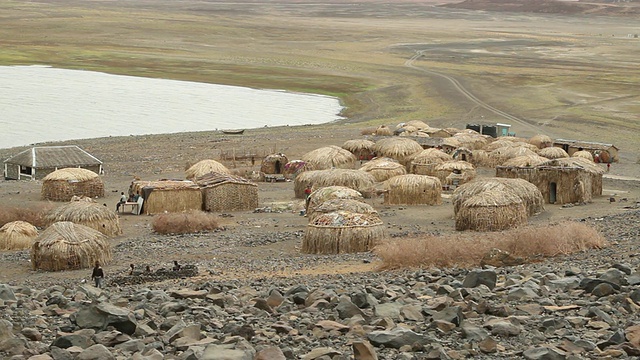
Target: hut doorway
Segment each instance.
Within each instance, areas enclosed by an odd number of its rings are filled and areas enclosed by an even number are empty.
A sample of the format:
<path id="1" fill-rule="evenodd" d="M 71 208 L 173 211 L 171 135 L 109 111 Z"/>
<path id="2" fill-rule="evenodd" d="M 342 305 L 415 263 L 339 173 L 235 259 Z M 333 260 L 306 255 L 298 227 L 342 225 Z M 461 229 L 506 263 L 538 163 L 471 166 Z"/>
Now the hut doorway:
<path id="1" fill-rule="evenodd" d="M 557 184 L 554 182 L 553 182 L 549 184 L 549 202 L 550 204 L 554 204 L 556 202 L 557 188 Z"/>
<path id="2" fill-rule="evenodd" d="M 275 174 L 280 174 L 282 173 L 281 162 L 278 160 L 277 160 L 274 165 L 275 169 Z"/>
<path id="3" fill-rule="evenodd" d="M 461 160 L 463 161 L 467 161 L 466 154 L 461 154 Z"/>

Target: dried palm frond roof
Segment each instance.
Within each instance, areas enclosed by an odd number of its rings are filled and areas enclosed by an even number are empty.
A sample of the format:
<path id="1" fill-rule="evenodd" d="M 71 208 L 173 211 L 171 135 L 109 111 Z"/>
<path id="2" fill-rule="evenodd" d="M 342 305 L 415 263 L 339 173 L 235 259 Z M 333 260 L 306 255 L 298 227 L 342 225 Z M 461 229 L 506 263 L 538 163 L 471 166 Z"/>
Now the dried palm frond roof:
<path id="1" fill-rule="evenodd" d="M 329 169 L 333 167 L 349 166 L 355 164 L 357 159 L 351 152 L 335 145 L 329 145 L 329 146 L 318 148 L 307 153 L 302 156 L 302 160 L 311 164 L 316 169 Z"/>
<path id="2" fill-rule="evenodd" d="M 424 150 L 417 154 L 412 158 L 412 164 L 427 164 L 436 162 L 440 161 L 441 162 L 454 160 L 452 156 L 438 149 L 433 148 L 429 148 Z"/>
<path id="3" fill-rule="evenodd" d="M 351 227 L 364 226 L 383 225 L 382 221 L 377 214 L 364 214 L 345 211 L 334 211 L 336 212 L 325 213 L 312 218 L 309 224 L 312 225 L 324 227 Z"/>
<path id="4" fill-rule="evenodd" d="M 266 156 L 265 157 L 262 161 L 265 162 L 272 162 L 285 160 L 284 163 L 288 162 L 288 159 L 286 155 L 282 153 L 273 153 L 275 154 L 270 154 Z"/>
<path id="5" fill-rule="evenodd" d="M 489 152 L 500 148 L 507 147 L 515 147 L 526 148 L 533 151 L 537 151 L 538 149 L 536 146 L 525 142 L 510 141 L 505 138 L 501 138 L 494 141 L 484 146 L 483 150 L 489 151 Z"/>
<path id="6" fill-rule="evenodd" d="M 401 161 L 408 156 L 421 152 L 423 149 L 419 143 L 411 139 L 399 137 L 390 137 L 388 138 L 380 139 L 374 144 L 373 150 L 379 155 L 393 158 Z"/>
<path id="7" fill-rule="evenodd" d="M 466 147 L 470 149 L 480 149 L 486 146 L 489 141 L 486 137 L 481 135 L 467 134 L 456 134 L 453 136 L 459 143 L 458 147 Z"/>
<path id="8" fill-rule="evenodd" d="M 4 234 L 13 233 L 21 234 L 29 236 L 37 236 L 38 232 L 37 228 L 33 225 L 25 221 L 15 221 L 9 222 L 0 227 L 0 233 L 6 233 Z"/>
<path id="9" fill-rule="evenodd" d="M 198 185 L 192 181 L 188 180 L 174 180 L 162 179 L 164 180 L 151 181 L 141 180 L 137 180 L 132 182 L 132 189 L 135 193 L 144 188 L 152 188 L 155 190 L 170 190 L 193 189 L 199 189 Z"/>
<path id="10" fill-rule="evenodd" d="M 572 154 L 572 157 L 578 157 L 586 159 L 592 161 L 594 161 L 594 158 L 592 153 L 588 151 L 584 150 L 580 150 L 582 151 L 578 151 Z"/>
<path id="11" fill-rule="evenodd" d="M 534 145 L 540 149 L 547 147 L 552 146 L 554 140 L 550 137 L 546 135 L 542 134 L 537 134 L 529 139 L 529 143 L 533 145 Z"/>
<path id="12" fill-rule="evenodd" d="M 411 126 L 416 128 L 420 130 L 424 130 L 430 128 L 430 126 L 424 122 L 419 120 L 412 120 L 405 123 L 405 127 L 407 126 Z"/>
<path id="13" fill-rule="evenodd" d="M 509 159 L 509 160 L 505 161 L 502 165 L 508 167 L 534 167 L 545 162 L 550 160 L 546 158 L 538 155 L 525 155 Z"/>
<path id="14" fill-rule="evenodd" d="M 366 163 L 358 169 L 364 171 L 369 171 L 375 169 L 394 169 L 400 167 L 405 167 L 395 159 L 387 157 L 377 157 Z"/>
<path id="15" fill-rule="evenodd" d="M 47 175 L 43 179 L 43 181 L 86 181 L 94 179 L 100 176 L 93 171 L 81 168 L 64 168 L 55 171 Z"/>
<path id="16" fill-rule="evenodd" d="M 452 200 L 454 207 L 454 213 L 458 212 L 463 202 L 467 199 L 477 194 L 490 191 L 496 191 L 514 194 L 523 200 L 527 208 L 529 215 L 533 215 L 544 211 L 544 199 L 539 189 L 533 184 L 523 179 L 517 178 L 480 178 L 460 186 L 453 192 Z"/>
<path id="17" fill-rule="evenodd" d="M 548 159 L 554 159 L 565 158 L 569 157 L 568 153 L 564 150 L 562 148 L 556 147 L 545 147 L 547 148 L 540 149 L 538 152 L 539 155 Z"/>
<path id="18" fill-rule="evenodd" d="M 24 221 L 12 221 L 14 222 L 9 222 L 0 227 L 0 250 L 14 250 L 30 248 L 33 241 L 38 235 L 38 229 L 33 225 Z"/>
<path id="19" fill-rule="evenodd" d="M 214 187 L 223 184 L 228 183 L 245 184 L 254 186 L 258 185 L 245 178 L 239 176 L 223 173 L 213 172 L 209 173 L 196 178 L 195 181 L 196 184 L 201 187 Z"/>
<path id="20" fill-rule="evenodd" d="M 500 191 L 496 189 L 493 189 L 478 193 L 464 200 L 461 207 L 473 208 L 476 207 L 497 207 L 518 204 L 523 204 L 523 200 L 514 193 L 506 191 Z"/>
<path id="21" fill-rule="evenodd" d="M 329 169 L 325 170 L 319 170 L 313 178 L 313 187 L 321 187 L 337 185 L 349 187 L 356 190 L 361 191 L 367 190 L 373 188 L 376 182 L 375 177 L 369 173 L 361 170 L 341 169 Z"/>
<path id="22" fill-rule="evenodd" d="M 367 139 L 351 139 L 353 140 L 348 140 L 343 143 L 342 148 L 349 151 L 353 153 L 360 151 L 367 150 L 371 150 L 372 148 L 375 144 L 376 143 L 372 141 Z"/>
<path id="23" fill-rule="evenodd" d="M 385 125 L 382 125 L 377 128 L 376 129 L 374 133 L 376 135 L 385 136 L 389 136 L 393 134 L 393 132 L 389 127 Z"/>
<path id="24" fill-rule="evenodd" d="M 185 177 L 188 179 L 192 179 L 201 176 L 210 172 L 225 173 L 229 174 L 231 171 L 218 161 L 210 159 L 206 159 L 200 161 L 188 168 L 185 172 Z"/>
<path id="25" fill-rule="evenodd" d="M 326 213 L 340 211 L 344 211 L 353 213 L 366 214 L 378 214 L 374 207 L 360 200 L 353 198 L 336 198 L 327 200 L 322 203 L 314 209 L 314 213 Z"/>
<path id="26" fill-rule="evenodd" d="M 348 187 L 342 186 L 328 186 L 315 189 L 310 195 L 312 200 L 319 204 L 332 199 L 348 199 L 363 200 L 362 194 L 356 190 Z"/>
<path id="27" fill-rule="evenodd" d="M 462 171 L 469 170 L 474 170 L 475 168 L 471 163 L 464 161 L 452 160 L 454 161 L 448 161 L 441 164 L 437 166 L 435 170 L 438 171 L 451 171 L 458 170 Z"/>
<path id="28" fill-rule="evenodd" d="M 461 146 L 462 144 L 458 137 L 452 136 L 453 137 L 449 137 L 443 138 L 442 142 L 442 146 L 446 146 L 456 148 Z"/>
<path id="29" fill-rule="evenodd" d="M 52 210 L 45 216 L 48 222 L 65 221 L 77 222 L 94 221 L 102 219 L 111 220 L 118 223 L 118 216 L 109 208 L 93 201 L 85 200 L 88 198 L 84 198 L 78 198 Z"/>
<path id="30" fill-rule="evenodd" d="M 606 171 L 591 161 L 580 157 L 570 157 L 566 158 L 553 159 L 539 165 L 537 166 L 540 168 L 576 168 L 581 169 L 588 172 L 592 174 L 601 175 L 605 173 Z"/>

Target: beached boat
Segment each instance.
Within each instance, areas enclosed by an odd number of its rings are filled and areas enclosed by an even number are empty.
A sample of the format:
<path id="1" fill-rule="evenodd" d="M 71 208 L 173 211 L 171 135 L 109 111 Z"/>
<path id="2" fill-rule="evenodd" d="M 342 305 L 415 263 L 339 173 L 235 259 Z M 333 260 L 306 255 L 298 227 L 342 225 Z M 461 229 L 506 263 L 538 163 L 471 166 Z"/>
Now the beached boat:
<path id="1" fill-rule="evenodd" d="M 222 133 L 226 134 L 235 135 L 240 135 L 244 133 L 245 129 L 240 129 L 242 130 L 222 130 Z"/>

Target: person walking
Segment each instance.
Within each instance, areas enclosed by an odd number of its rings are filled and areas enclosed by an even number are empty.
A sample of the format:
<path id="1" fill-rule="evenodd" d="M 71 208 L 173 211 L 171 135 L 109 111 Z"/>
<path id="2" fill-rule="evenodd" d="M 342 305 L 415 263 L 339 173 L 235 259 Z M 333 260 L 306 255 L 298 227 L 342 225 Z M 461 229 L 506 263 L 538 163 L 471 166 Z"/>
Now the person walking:
<path id="1" fill-rule="evenodd" d="M 118 212 L 121 205 L 127 202 L 127 196 L 123 193 L 125 192 L 121 192 L 120 200 L 119 201 L 116 205 L 116 212 Z"/>
<path id="2" fill-rule="evenodd" d="M 610 162 L 608 163 L 607 164 L 607 172 L 611 171 L 610 170 L 611 164 Z"/>
<path id="3" fill-rule="evenodd" d="M 91 276 L 95 283 L 95 287 L 100 288 L 102 288 L 103 284 L 104 276 L 104 272 L 100 265 L 100 264 L 97 260 L 93 269 L 92 276 Z"/>
<path id="4" fill-rule="evenodd" d="M 310 196 L 312 192 L 312 190 L 311 185 L 307 185 L 304 191 L 305 197 L 305 216 L 307 216 L 308 208 L 309 208 Z"/>

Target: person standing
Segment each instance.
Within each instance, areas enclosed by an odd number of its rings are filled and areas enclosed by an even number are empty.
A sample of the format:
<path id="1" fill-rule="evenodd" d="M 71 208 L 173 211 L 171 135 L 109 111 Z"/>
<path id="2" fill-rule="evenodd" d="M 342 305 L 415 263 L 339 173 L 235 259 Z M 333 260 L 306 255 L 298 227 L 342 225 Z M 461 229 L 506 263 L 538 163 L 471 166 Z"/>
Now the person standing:
<path id="1" fill-rule="evenodd" d="M 100 265 L 100 264 L 97 260 L 93 269 L 92 276 L 91 276 L 95 283 L 95 287 L 100 288 L 102 288 L 103 284 L 104 276 L 104 272 Z"/>
<path id="2" fill-rule="evenodd" d="M 611 171 L 610 170 L 611 164 L 609 161 L 607 164 L 607 172 Z"/>
<path id="3" fill-rule="evenodd" d="M 116 212 L 118 212 L 121 205 L 127 202 L 127 196 L 123 193 L 125 192 L 121 192 L 120 200 L 119 201 L 116 205 Z"/>
<path id="4" fill-rule="evenodd" d="M 310 199 L 310 194 L 311 196 L 312 190 L 311 185 L 307 185 L 307 186 L 304 191 L 305 197 L 305 216 L 307 215 Z"/>

